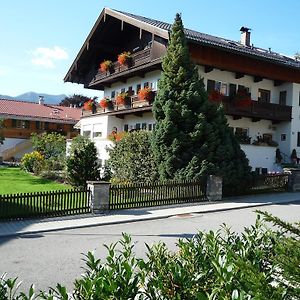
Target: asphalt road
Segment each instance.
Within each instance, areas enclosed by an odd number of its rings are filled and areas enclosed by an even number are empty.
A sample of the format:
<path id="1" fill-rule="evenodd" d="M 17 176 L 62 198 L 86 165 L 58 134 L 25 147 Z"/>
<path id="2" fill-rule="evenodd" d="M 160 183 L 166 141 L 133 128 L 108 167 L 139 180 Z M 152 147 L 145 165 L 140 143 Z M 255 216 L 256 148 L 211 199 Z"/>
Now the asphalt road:
<path id="1" fill-rule="evenodd" d="M 176 241 L 180 238 L 190 238 L 199 230 L 217 230 L 224 222 L 234 230 L 240 232 L 245 226 L 249 226 L 254 223 L 256 216 L 253 208 L 220 212 L 177 216 L 166 219 L 114 225 L 93 227 L 36 234 L 31 234 L 7 238 L 0 238 L 0 274 L 7 272 L 9 277 L 18 277 L 23 283 L 20 290 L 27 291 L 30 285 L 34 282 L 37 289 L 47 290 L 49 286 L 54 286 L 58 282 L 72 289 L 74 278 L 78 278 L 83 271 L 83 254 L 93 250 L 98 258 L 105 259 L 107 253 L 103 244 L 109 244 L 119 240 L 123 231 L 131 235 L 135 244 L 135 251 L 138 257 L 145 257 L 145 243 L 151 244 L 163 240 L 171 249 L 176 250 Z M 295 203 L 260 207 L 259 209 L 268 211 L 288 221 L 293 222 L 300 220 L 300 202 Z"/>

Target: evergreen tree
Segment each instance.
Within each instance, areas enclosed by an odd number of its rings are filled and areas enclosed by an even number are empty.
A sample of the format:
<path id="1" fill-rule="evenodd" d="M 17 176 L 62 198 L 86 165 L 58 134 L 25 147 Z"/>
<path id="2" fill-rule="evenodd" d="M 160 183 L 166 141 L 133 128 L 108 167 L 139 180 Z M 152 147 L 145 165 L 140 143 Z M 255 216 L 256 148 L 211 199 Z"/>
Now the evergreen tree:
<path id="1" fill-rule="evenodd" d="M 184 32 L 181 16 L 177 13 L 172 29 L 168 49 L 162 63 L 162 75 L 159 84 L 159 89 L 153 105 L 154 116 L 157 122 L 152 141 L 152 147 L 159 169 L 160 179 L 199 179 L 204 175 L 215 174 L 223 177 L 223 184 L 225 193 L 229 190 L 244 189 L 248 182 L 250 169 L 246 158 L 227 123 L 222 106 L 218 106 L 208 101 L 207 94 L 205 90 L 203 80 L 199 79 L 198 70 L 191 60 Z"/>
<path id="2" fill-rule="evenodd" d="M 93 142 L 86 138 L 81 136 L 77 136 L 77 137 L 73 139 L 70 149 L 69 155 L 67 159 L 67 171 L 69 180 L 72 185 L 80 187 L 85 187 L 88 180 L 99 180 L 100 178 L 99 165 L 97 159 L 97 150 Z"/>

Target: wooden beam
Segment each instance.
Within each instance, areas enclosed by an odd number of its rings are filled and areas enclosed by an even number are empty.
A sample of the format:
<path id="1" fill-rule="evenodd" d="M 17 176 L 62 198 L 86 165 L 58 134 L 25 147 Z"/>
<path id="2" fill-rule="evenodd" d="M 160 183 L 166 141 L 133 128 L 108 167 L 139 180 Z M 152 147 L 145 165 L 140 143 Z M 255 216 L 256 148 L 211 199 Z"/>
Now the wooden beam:
<path id="1" fill-rule="evenodd" d="M 252 120 L 252 122 L 257 122 L 261 120 L 261 118 L 259 118 L 253 117 Z"/>
<path id="2" fill-rule="evenodd" d="M 142 28 L 140 28 L 139 33 L 139 38 L 141 41 L 142 37 L 142 30 L 143 32 Z"/>
<path id="3" fill-rule="evenodd" d="M 237 72 L 236 74 L 235 72 L 235 79 L 239 79 L 245 76 L 245 74 Z"/>
<path id="4" fill-rule="evenodd" d="M 125 30 L 124 29 L 124 21 L 122 19 L 121 24 L 121 31 Z"/>
<path id="5" fill-rule="evenodd" d="M 211 66 L 209 66 L 205 65 L 204 67 L 204 71 L 205 73 L 209 73 L 209 72 L 213 71 L 214 68 Z"/>
<path id="6" fill-rule="evenodd" d="M 280 80 L 274 80 L 274 85 L 275 87 L 278 86 L 282 85 L 284 82 Z"/>
<path id="7" fill-rule="evenodd" d="M 89 49 L 89 45 L 90 47 L 89 42 L 89 40 L 86 44 L 86 49 L 88 52 Z"/>
<path id="8" fill-rule="evenodd" d="M 105 23 L 106 21 L 106 13 L 104 13 L 103 20 Z"/>
<path id="9" fill-rule="evenodd" d="M 259 76 L 254 76 L 254 81 L 255 83 L 259 82 L 263 80 L 263 78 Z"/>

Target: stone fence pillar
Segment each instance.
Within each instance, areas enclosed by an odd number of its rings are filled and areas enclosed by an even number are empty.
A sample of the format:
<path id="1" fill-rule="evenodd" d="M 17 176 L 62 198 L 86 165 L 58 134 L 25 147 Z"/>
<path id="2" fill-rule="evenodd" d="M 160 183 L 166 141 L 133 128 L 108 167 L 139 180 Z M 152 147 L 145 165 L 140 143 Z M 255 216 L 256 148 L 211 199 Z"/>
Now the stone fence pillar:
<path id="1" fill-rule="evenodd" d="M 217 176 L 211 175 L 209 175 L 207 181 L 206 195 L 208 200 L 211 201 L 215 201 L 222 200 L 222 178 Z"/>
<path id="2" fill-rule="evenodd" d="M 290 173 L 288 179 L 288 190 L 292 192 L 300 191 L 300 170 L 298 169 L 290 169 Z"/>
<path id="3" fill-rule="evenodd" d="M 98 213 L 103 212 L 109 210 L 109 194 L 110 184 L 109 182 L 93 181 L 87 181 L 87 187 L 90 191 L 91 195 L 90 201 L 90 205 L 92 213 Z"/>

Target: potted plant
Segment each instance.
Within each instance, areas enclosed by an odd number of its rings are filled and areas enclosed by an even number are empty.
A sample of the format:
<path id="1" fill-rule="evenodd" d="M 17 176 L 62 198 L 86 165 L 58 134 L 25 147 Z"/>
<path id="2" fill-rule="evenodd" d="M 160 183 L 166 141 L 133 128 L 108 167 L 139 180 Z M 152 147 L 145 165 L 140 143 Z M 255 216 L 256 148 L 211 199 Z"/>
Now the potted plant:
<path id="1" fill-rule="evenodd" d="M 125 65 L 129 66 L 127 65 L 131 64 L 132 60 L 132 57 L 130 52 L 122 52 L 122 53 L 118 55 L 118 61 L 120 65 Z"/>
<path id="2" fill-rule="evenodd" d="M 279 148 L 277 148 L 276 151 L 275 156 L 276 154 L 276 162 L 277 164 L 281 164 L 282 162 L 283 157 L 282 156 Z"/>
<path id="3" fill-rule="evenodd" d="M 88 101 L 84 102 L 83 108 L 85 109 L 83 110 L 92 111 L 92 113 L 95 113 L 97 109 L 97 105 L 95 100 L 97 99 L 96 97 L 93 99 L 89 99 Z"/>
<path id="4" fill-rule="evenodd" d="M 295 164 L 298 164 L 299 162 L 299 157 L 298 159 L 296 149 L 293 149 L 291 155 L 291 162 Z"/>
<path id="5" fill-rule="evenodd" d="M 119 105 L 128 105 L 130 102 L 130 97 L 127 92 L 123 92 L 123 93 L 118 94 L 116 98 L 116 104 Z"/>
<path id="6" fill-rule="evenodd" d="M 248 107 L 250 106 L 252 102 L 250 94 L 247 91 L 243 90 L 238 90 L 237 94 L 235 95 L 234 100 L 235 104 L 240 107 Z"/>
<path id="7" fill-rule="evenodd" d="M 113 64 L 111 60 L 104 60 L 100 65 L 99 69 L 103 72 L 110 72 L 112 70 Z"/>
<path id="8" fill-rule="evenodd" d="M 224 96 L 220 91 L 216 90 L 213 90 L 209 93 L 208 98 L 211 102 L 218 103 L 222 102 L 222 101 L 224 97 Z"/>
<path id="9" fill-rule="evenodd" d="M 138 98 L 141 100 L 145 100 L 149 102 L 151 102 L 154 98 L 154 93 L 151 88 L 147 87 L 144 88 L 139 90 L 138 94 Z"/>
<path id="10" fill-rule="evenodd" d="M 100 107 L 104 109 L 105 110 L 114 108 L 113 107 L 113 105 L 112 100 L 107 97 L 103 97 L 105 98 L 101 99 L 99 103 Z"/>

